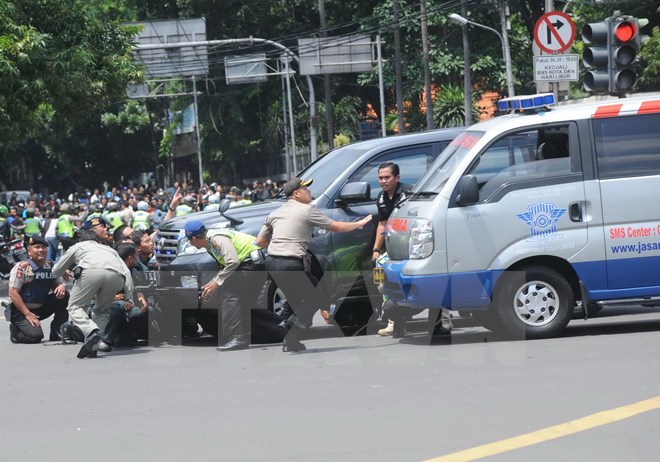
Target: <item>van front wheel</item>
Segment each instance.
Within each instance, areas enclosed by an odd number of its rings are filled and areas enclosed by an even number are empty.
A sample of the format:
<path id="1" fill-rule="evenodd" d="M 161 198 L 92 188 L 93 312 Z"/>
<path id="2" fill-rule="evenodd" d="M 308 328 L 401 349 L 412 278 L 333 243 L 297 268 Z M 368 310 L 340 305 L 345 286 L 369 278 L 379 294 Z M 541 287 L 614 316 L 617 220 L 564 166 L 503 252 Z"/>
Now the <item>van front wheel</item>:
<path id="1" fill-rule="evenodd" d="M 559 335 L 565 328 L 572 316 L 574 304 L 574 297 L 571 287 L 564 277 L 556 271 L 550 268 L 542 266 L 531 266 L 514 271 L 509 271 L 503 274 L 497 286 L 494 298 L 494 307 L 497 311 L 500 324 L 506 333 L 520 339 L 553 337 Z"/>

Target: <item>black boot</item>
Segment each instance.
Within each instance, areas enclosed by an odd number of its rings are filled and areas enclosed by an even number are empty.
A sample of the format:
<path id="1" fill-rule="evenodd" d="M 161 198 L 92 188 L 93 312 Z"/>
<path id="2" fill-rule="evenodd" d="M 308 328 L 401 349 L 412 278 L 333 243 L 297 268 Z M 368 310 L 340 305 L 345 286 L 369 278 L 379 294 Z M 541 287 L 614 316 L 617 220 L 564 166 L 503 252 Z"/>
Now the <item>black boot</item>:
<path id="1" fill-rule="evenodd" d="M 74 337 L 73 330 L 74 325 L 70 322 L 66 322 L 61 325 L 60 330 L 60 335 L 62 343 L 66 345 L 69 344 L 75 344 L 77 343 Z"/>
<path id="2" fill-rule="evenodd" d="M 95 347 L 101 340 L 98 329 L 91 332 L 83 344 L 77 355 L 78 358 L 81 359 L 88 357 L 94 357 L 96 352 Z"/>
<path id="3" fill-rule="evenodd" d="M 223 345 L 216 348 L 219 351 L 226 351 L 243 350 L 249 348 L 250 340 L 249 335 L 245 334 L 239 334 L 231 337 L 229 341 Z"/>
<path id="4" fill-rule="evenodd" d="M 300 342 L 299 338 L 303 331 L 305 330 L 300 327 L 292 323 L 292 325 L 288 333 L 284 338 L 282 346 L 282 352 L 296 352 L 306 350 L 306 346 Z"/>

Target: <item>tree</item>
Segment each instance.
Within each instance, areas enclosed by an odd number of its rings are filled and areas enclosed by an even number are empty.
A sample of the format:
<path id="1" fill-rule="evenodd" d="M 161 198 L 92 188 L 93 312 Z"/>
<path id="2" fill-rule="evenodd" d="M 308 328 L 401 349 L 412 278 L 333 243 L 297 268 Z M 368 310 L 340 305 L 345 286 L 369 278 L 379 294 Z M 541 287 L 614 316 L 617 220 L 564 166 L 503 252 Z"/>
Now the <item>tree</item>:
<path id="1" fill-rule="evenodd" d="M 86 0 L 5 0 L 0 5 L 0 130 L 3 134 L 0 140 L 0 147 L 6 148 L 38 135 L 48 120 L 55 120 L 69 127 L 84 119 L 93 111 L 123 97 L 127 82 L 140 79 L 140 72 L 131 55 L 131 41 L 136 29 L 120 27 L 118 23 L 104 20 L 86 6 Z"/>

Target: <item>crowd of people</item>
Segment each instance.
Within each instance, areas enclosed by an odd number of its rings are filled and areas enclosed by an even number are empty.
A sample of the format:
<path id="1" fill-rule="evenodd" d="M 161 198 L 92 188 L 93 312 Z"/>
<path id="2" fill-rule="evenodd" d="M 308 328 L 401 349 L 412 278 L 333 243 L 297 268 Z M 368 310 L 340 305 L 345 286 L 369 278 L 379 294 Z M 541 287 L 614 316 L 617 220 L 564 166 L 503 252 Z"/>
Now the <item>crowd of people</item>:
<path id="1" fill-rule="evenodd" d="M 227 188 L 215 182 L 197 189 L 176 181 L 171 187 L 159 188 L 155 182 L 137 187 L 109 187 L 103 191 L 96 189 L 62 195 L 56 192 L 46 195 L 29 191 L 28 197 L 19 197 L 15 192 L 0 204 L 0 238 L 7 240 L 28 238 L 39 234 L 49 242 L 49 259 L 57 261 L 61 250 L 67 250 L 74 242 L 78 228 L 89 218 L 103 216 L 108 225 L 110 236 L 121 226 L 153 232 L 171 211 L 174 216 L 182 216 L 193 212 L 205 210 L 217 210 L 222 199 L 230 199 L 230 206 L 240 205 L 267 200 L 276 196 L 281 189 L 277 182 L 268 179 L 245 184 L 242 189 L 235 186 Z"/>
<path id="2" fill-rule="evenodd" d="M 206 250 L 218 264 L 218 273 L 200 289 L 199 300 L 208 301 L 219 288 L 221 296 L 217 307 L 227 342 L 217 348 L 222 352 L 249 348 L 249 321 L 245 320 L 259 291 L 251 274 L 265 275 L 287 294 L 287 303 L 275 326 L 283 341 L 283 351 L 297 352 L 305 349 L 299 338 L 311 324 L 315 312 L 328 306 L 320 280 L 324 272 L 309 248 L 313 229 L 317 227 L 340 233 L 361 229 L 372 219 L 371 215 L 352 222 L 333 221 L 315 207 L 308 187 L 314 180 L 295 178 L 280 186 L 269 180 L 242 191 L 232 187 L 226 194 L 221 185 L 212 184 L 197 191 L 176 183 L 172 188 L 112 188 L 101 195 L 97 190 L 62 198 L 55 194 L 44 198 L 32 193 L 23 203 L 11 196 L 2 215 L 13 238 L 24 235 L 29 258 L 16 264 L 10 273 L 9 296 L 5 317 L 10 323 L 10 340 L 15 343 L 39 343 L 44 337 L 40 321 L 54 315 L 48 340 L 82 344 L 77 358 L 95 357 L 99 351 L 110 352 L 118 338 L 130 343 L 149 337 L 149 317 L 156 315 L 145 294 L 135 290 L 134 278 L 147 269 L 154 252 L 155 229 L 160 222 L 195 211 L 213 209 L 223 198 L 237 204 L 265 200 L 279 194 L 287 199 L 284 205 L 270 213 L 257 237 L 229 229 L 207 230 L 203 223 L 193 218 L 186 221 L 184 232 L 192 246 Z M 374 263 L 382 257 L 384 242 L 381 235 L 396 203 L 410 190 L 410 186 L 401 184 L 398 165 L 384 162 L 379 169 L 378 224 L 372 258 Z M 405 333 L 405 319 L 392 303 L 385 300 L 392 322 L 378 334 L 399 336 Z M 451 320 L 444 312 L 436 332 L 445 337 L 450 334 Z M 71 292 L 66 289 L 66 283 L 73 280 Z"/>

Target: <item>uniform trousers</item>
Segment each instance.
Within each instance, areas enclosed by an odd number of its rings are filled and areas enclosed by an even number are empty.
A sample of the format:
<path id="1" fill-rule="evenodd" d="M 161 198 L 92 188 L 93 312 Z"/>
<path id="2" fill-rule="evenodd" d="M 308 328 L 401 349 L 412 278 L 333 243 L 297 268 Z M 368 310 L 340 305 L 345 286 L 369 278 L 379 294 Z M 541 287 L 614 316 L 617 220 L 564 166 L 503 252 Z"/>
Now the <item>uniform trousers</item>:
<path id="1" fill-rule="evenodd" d="M 258 286 L 254 283 L 257 280 L 255 272 L 246 270 L 246 265 L 243 264 L 226 279 L 221 287 L 221 297 L 220 314 L 222 321 L 222 332 L 224 336 L 232 336 L 245 334 L 249 333 L 250 329 L 249 322 L 250 310 L 255 307 L 256 301 L 260 292 Z"/>
<path id="2" fill-rule="evenodd" d="M 75 280 L 67 309 L 74 324 L 81 329 L 86 338 L 94 330 L 104 331 L 109 321 L 109 313 L 116 294 L 124 288 L 124 276 L 114 271 L 107 269 L 84 268 L 79 278 Z M 95 296 L 96 300 L 92 313 L 92 319 L 88 316 L 86 311 Z"/>
<path id="3" fill-rule="evenodd" d="M 268 255 L 266 259 L 266 268 L 270 277 L 285 294 L 288 303 L 295 314 L 289 318 L 298 328 L 306 329 L 312 325 L 313 317 L 317 310 L 325 305 L 325 295 L 317 290 L 311 289 L 318 287 L 320 279 L 311 271 L 311 265 L 305 265 L 303 258 L 275 256 Z"/>
<path id="4" fill-rule="evenodd" d="M 69 298 L 68 291 L 63 299 L 58 299 L 54 293 L 49 294 L 41 307 L 30 309 L 31 312 L 35 314 L 40 321 L 44 320 L 54 314 L 54 318 L 50 326 L 50 340 L 55 340 L 59 338 L 60 326 L 68 320 L 68 313 L 66 309 Z M 10 306 L 11 315 L 10 326 L 12 337 L 19 343 L 39 343 L 44 337 L 42 326 L 34 326 L 26 319 L 25 315 L 12 304 Z"/>

